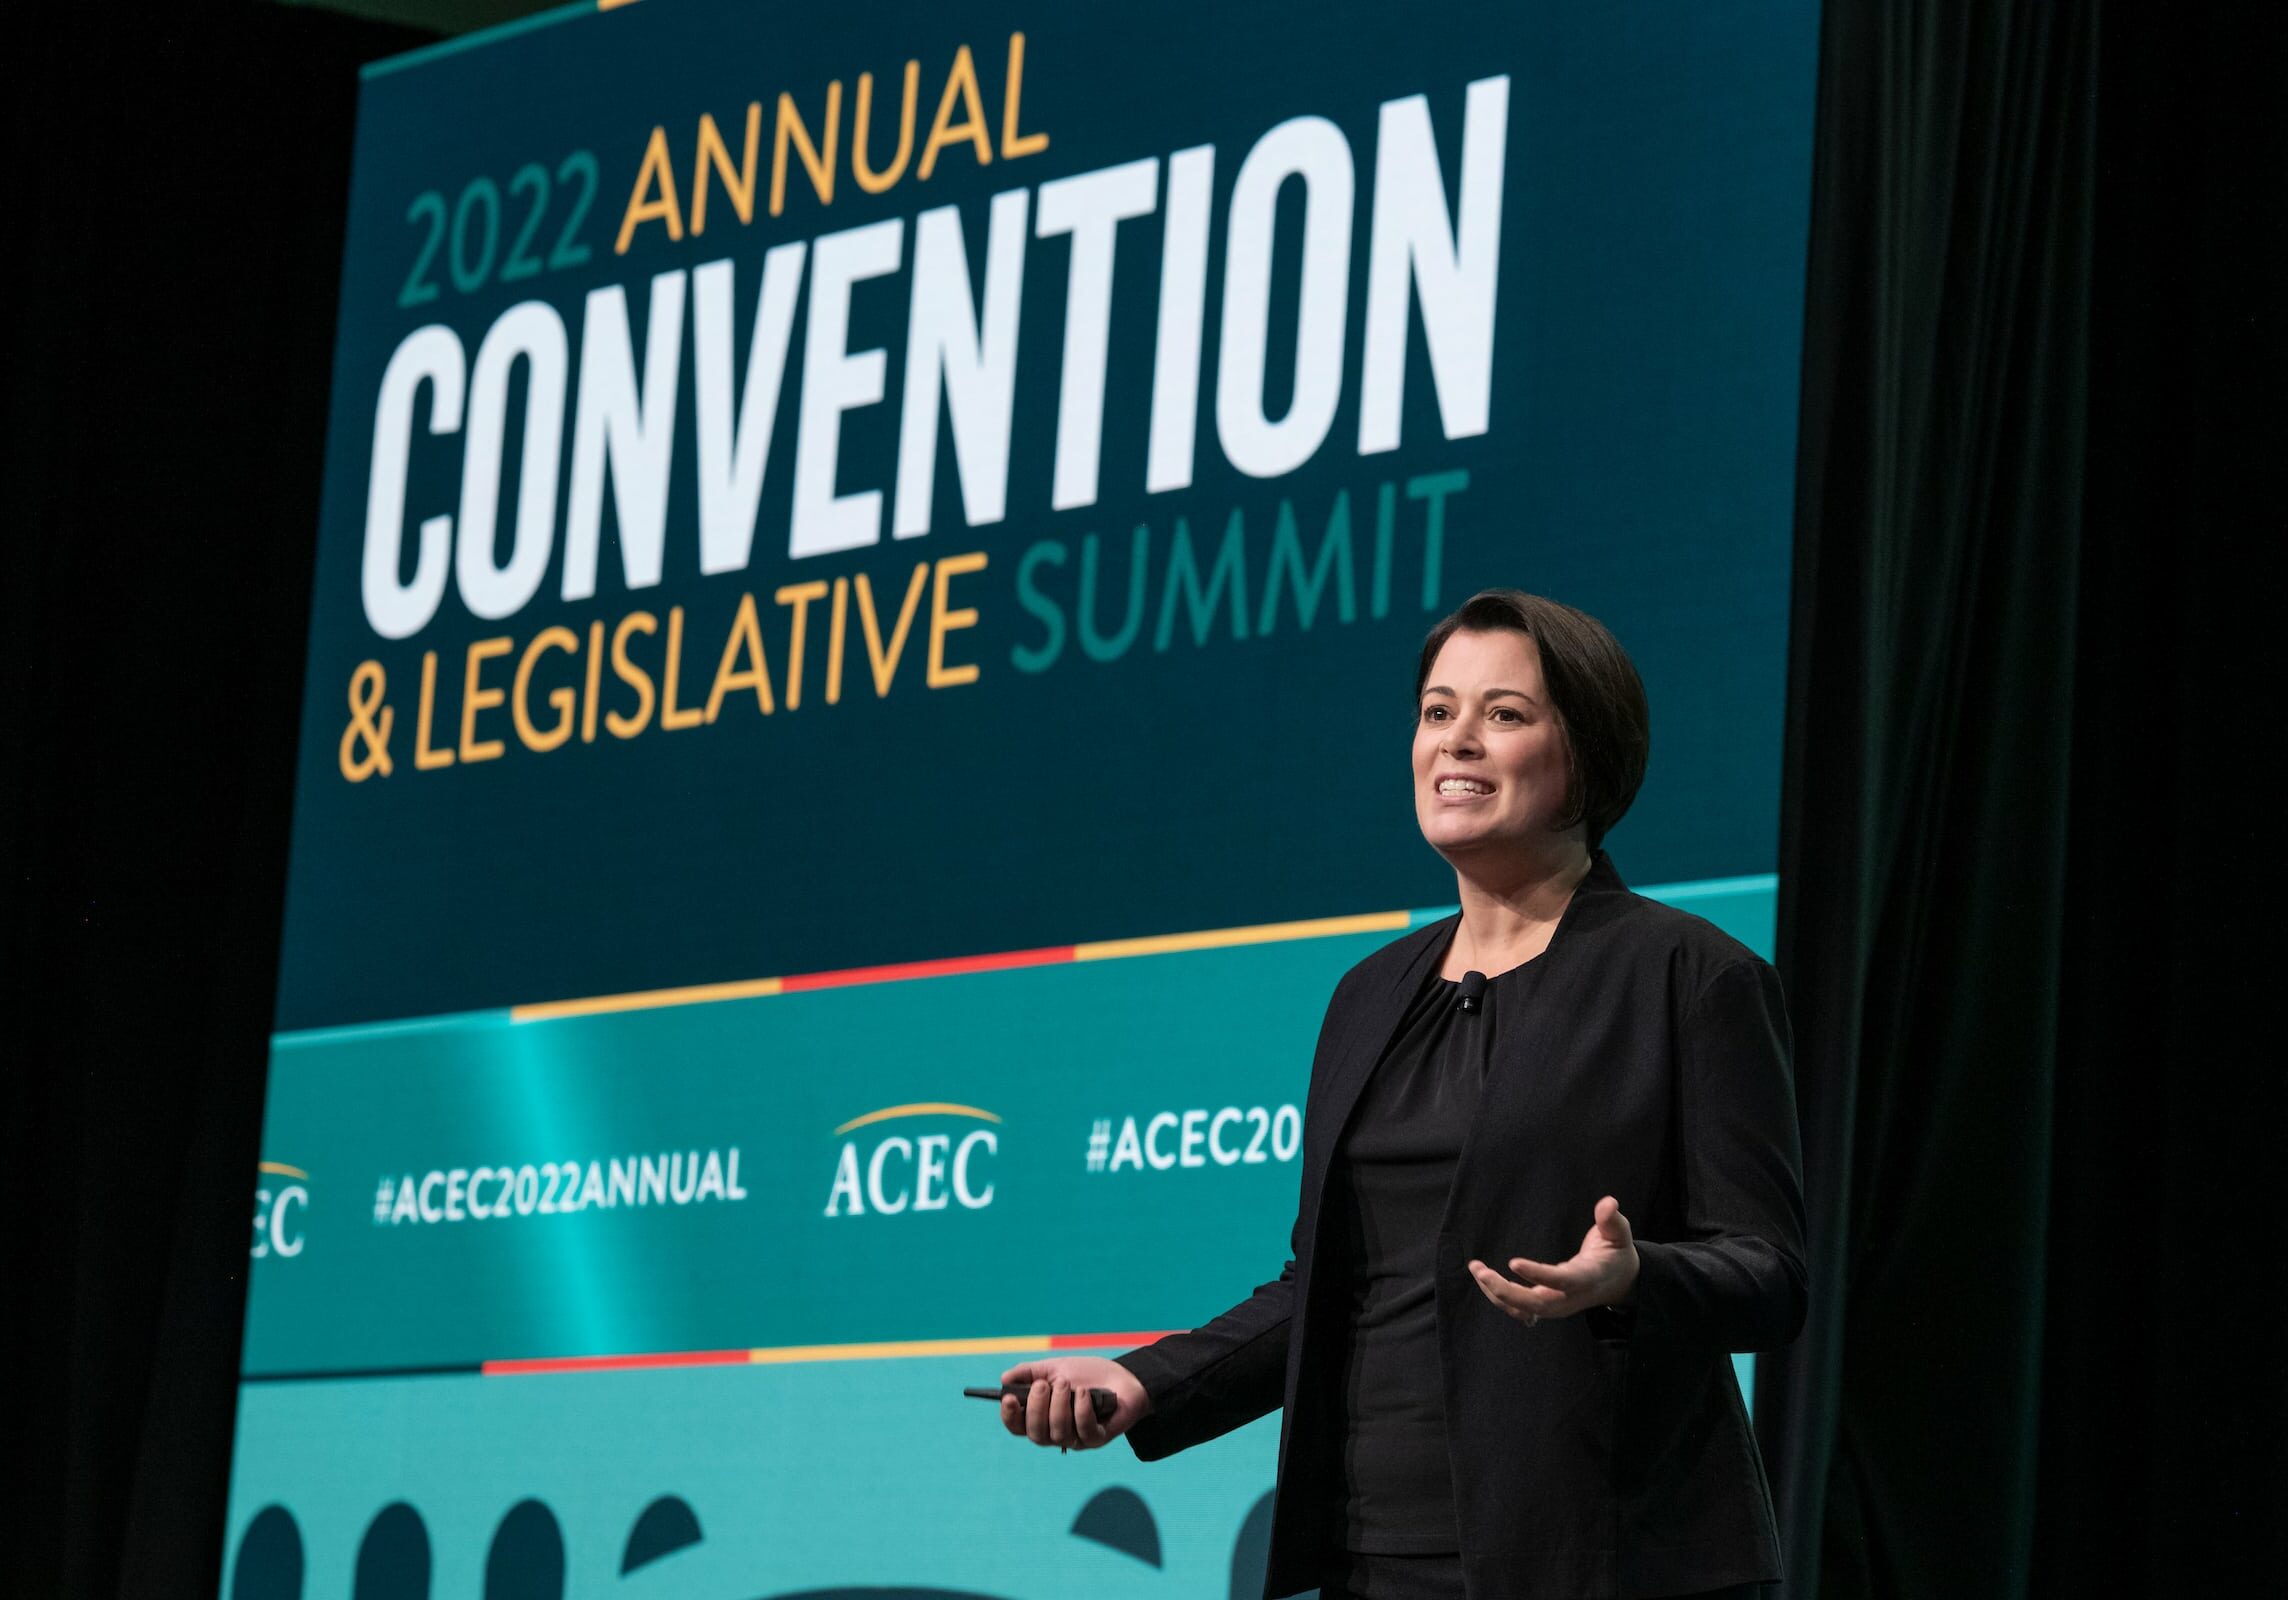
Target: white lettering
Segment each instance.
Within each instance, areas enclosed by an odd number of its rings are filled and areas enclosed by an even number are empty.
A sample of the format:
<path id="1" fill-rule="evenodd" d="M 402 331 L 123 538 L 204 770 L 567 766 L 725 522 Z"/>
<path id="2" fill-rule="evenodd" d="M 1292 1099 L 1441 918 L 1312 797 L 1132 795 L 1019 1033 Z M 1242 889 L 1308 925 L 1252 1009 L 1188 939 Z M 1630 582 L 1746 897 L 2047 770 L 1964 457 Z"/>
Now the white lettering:
<path id="1" fill-rule="evenodd" d="M 905 1160 L 912 1160 L 913 1150 L 911 1142 L 902 1136 L 893 1135 L 883 1139 L 876 1148 L 868 1165 L 867 1194 L 876 1212 L 882 1214 L 895 1214 L 906 1209 L 910 1199 L 906 1191 L 898 1190 L 894 1204 L 883 1189 L 882 1171 L 885 1158 L 894 1148 Z"/>
<path id="2" fill-rule="evenodd" d="M 735 416 L 732 402 L 733 268 L 729 259 L 704 264 L 693 272 L 696 440 L 699 496 L 700 571 L 709 575 L 742 570 L 749 564 L 753 535 L 779 401 L 806 245 L 798 242 L 776 246 L 766 253 L 745 378 Z"/>
<path id="3" fill-rule="evenodd" d="M 847 1141 L 842 1147 L 825 1212 L 827 1218 L 845 1214 L 837 1208 L 846 1198 L 850 1215 L 863 1215 L 864 1211 L 855 1146 Z"/>
<path id="4" fill-rule="evenodd" d="M 1322 117 L 1297 117 L 1265 133 L 1240 166 L 1230 203 L 1217 391 L 1217 426 L 1226 456 L 1241 472 L 1262 479 L 1286 474 L 1305 463 L 1325 439 L 1340 399 L 1347 303 L 1349 250 L 1355 181 L 1349 146 L 1337 126 Z M 1294 387 L 1287 414 L 1274 423 L 1263 410 L 1276 205 L 1279 191 L 1291 177 L 1303 180 L 1305 204 Z"/>
<path id="5" fill-rule="evenodd" d="M 624 578 L 631 591 L 660 583 L 682 333 L 685 275 L 679 270 L 656 275 L 651 282 L 643 387 L 638 400 L 625 289 L 615 284 L 595 291 L 587 297 L 574 427 L 561 594 L 568 601 L 594 595 L 605 475 L 610 472 Z"/>
<path id="6" fill-rule="evenodd" d="M 1487 432 L 1509 80 L 1503 75 L 1470 83 L 1465 104 L 1458 214 L 1451 223 L 1426 99 L 1418 94 L 1382 105 L 1377 143 L 1361 384 L 1359 453 L 1392 451 L 1400 441 L 1411 287 L 1416 290 L 1445 438 L 1477 436 Z"/>
<path id="7" fill-rule="evenodd" d="M 988 1181 L 982 1191 L 973 1191 L 969 1184 L 968 1170 L 973 1150 L 981 1146 L 987 1155 L 997 1154 L 997 1136 L 992 1129 L 979 1129 L 968 1134 L 956 1148 L 952 1166 L 952 1182 L 955 1197 L 964 1208 L 980 1210 L 991 1203 L 996 1186 Z"/>
<path id="8" fill-rule="evenodd" d="M 382 638 L 401 639 L 418 632 L 433 616 L 446 586 L 453 521 L 449 515 L 433 515 L 421 522 L 414 576 L 408 583 L 399 583 L 414 398 L 424 382 L 432 387 L 428 429 L 432 435 L 450 434 L 461 427 L 467 365 L 461 341 L 449 328 L 433 324 L 410 333 L 393 354 L 383 376 L 375 413 L 360 594 L 369 626 Z"/>
<path id="9" fill-rule="evenodd" d="M 845 412 L 882 401 L 887 357 L 881 348 L 854 353 L 847 349 L 850 295 L 853 284 L 897 271 L 903 254 L 903 222 L 892 219 L 824 236 L 815 243 L 793 487 L 790 556 L 798 558 L 864 547 L 878 542 L 881 493 L 875 489 L 842 496 L 835 492 L 841 421 Z"/>
<path id="10" fill-rule="evenodd" d="M 1120 221 L 1149 214 L 1155 208 L 1158 160 L 1146 158 L 1041 185 L 1036 232 L 1044 238 L 1066 233 L 1072 240 L 1051 508 L 1064 511 L 1096 502 L 1117 225 Z"/>
<path id="11" fill-rule="evenodd" d="M 904 382 L 894 535 L 902 539 L 930 532 L 941 387 L 947 399 L 967 525 L 999 523 L 1005 515 L 1021 281 L 1029 196 L 1020 189 L 996 196 L 991 203 L 982 316 L 974 309 L 959 211 L 952 205 L 923 213 L 917 220 L 913 268 L 914 284 Z"/>
<path id="12" fill-rule="evenodd" d="M 513 307 L 494 324 L 479 348 L 471 381 L 455 566 L 462 600 L 472 614 L 489 620 L 511 615 L 531 599 L 545 573 L 553 538 L 568 357 L 565 328 L 554 308 L 530 300 Z M 494 565 L 510 373 L 521 358 L 528 368 L 521 470 L 511 553 L 506 565 Z"/>
<path id="13" fill-rule="evenodd" d="M 1226 1166 L 1234 1164 L 1240 1160 L 1241 1151 L 1235 1148 L 1227 1148 L 1220 1139 L 1221 1130 L 1228 1124 L 1244 1121 L 1244 1115 L 1237 1107 L 1225 1107 L 1216 1113 L 1208 1132 L 1208 1144 L 1210 1152 L 1217 1164 Z"/>
<path id="14" fill-rule="evenodd" d="M 1148 1162 L 1155 1170 L 1168 1170 L 1177 1163 L 1174 1154 L 1164 1154 L 1159 1148 L 1157 1141 L 1158 1135 L 1163 1128 L 1174 1128 L 1178 1122 L 1176 1115 L 1170 1112 L 1162 1112 L 1154 1115 L 1149 1121 L 1145 1133 L 1145 1151 Z"/>

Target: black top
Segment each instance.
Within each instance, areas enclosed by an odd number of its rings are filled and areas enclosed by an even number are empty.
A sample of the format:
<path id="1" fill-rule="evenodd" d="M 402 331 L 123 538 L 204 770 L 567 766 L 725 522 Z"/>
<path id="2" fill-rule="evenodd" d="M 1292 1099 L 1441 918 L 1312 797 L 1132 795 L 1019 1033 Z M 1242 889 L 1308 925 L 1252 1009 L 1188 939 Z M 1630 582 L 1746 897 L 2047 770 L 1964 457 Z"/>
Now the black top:
<path id="1" fill-rule="evenodd" d="M 1488 981 L 1478 1012 L 1459 1010 L 1459 986 L 1430 966 L 1338 1141 L 1327 1190 L 1324 1292 L 1334 1339 L 1330 1353 L 1330 1396 L 1340 1406 L 1338 1466 L 1327 1483 L 1327 1535 L 1344 1550 L 1428 1555 L 1459 1550 L 1433 1299 L 1434 1248 L 1454 1169 L 1505 1019 L 1521 1016 L 1538 962 L 1527 962 Z"/>

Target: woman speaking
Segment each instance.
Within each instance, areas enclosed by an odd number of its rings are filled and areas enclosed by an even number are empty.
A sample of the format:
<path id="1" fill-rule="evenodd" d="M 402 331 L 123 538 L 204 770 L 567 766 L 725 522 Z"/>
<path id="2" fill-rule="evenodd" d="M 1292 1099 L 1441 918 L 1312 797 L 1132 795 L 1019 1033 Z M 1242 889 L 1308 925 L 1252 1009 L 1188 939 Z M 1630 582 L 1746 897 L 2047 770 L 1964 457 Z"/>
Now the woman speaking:
<path id="1" fill-rule="evenodd" d="M 1409 1600 L 1560 1600 L 1746 1593 L 1781 1574 L 1770 1499 L 1728 1355 L 1786 1344 L 1806 1313 L 1799 1155 L 1782 996 L 1772 968 L 1707 922 L 1629 892 L 1599 845 L 1638 791 L 1649 747 L 1646 700 L 1636 669 L 1603 625 L 1573 608 L 1511 589 L 1478 593 L 1429 633 L 1417 673 L 1411 785 L 1423 838 L 1455 868 L 1460 911 L 1370 954 L 1336 985 L 1312 1060 L 1291 1258 L 1278 1277 L 1211 1322 L 1114 1359 L 1071 1357 L 1022 1363 L 1005 1372 L 1004 1425 L 1038 1444 L 1090 1449 L 1125 1434 L 1139 1459 L 1159 1459 L 1284 1407 L 1266 1594 Z M 1087 1399 L 1093 1386 L 1118 1399 L 1101 1423 Z"/>

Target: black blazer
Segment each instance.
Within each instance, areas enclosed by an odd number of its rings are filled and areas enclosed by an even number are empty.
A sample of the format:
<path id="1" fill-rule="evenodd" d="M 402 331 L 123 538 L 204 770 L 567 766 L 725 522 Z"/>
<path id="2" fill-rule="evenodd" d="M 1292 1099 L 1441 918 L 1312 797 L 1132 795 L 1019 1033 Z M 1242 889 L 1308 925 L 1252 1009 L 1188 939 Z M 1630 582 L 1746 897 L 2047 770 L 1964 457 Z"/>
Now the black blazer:
<path id="1" fill-rule="evenodd" d="M 1462 1564 L 1471 1600 L 1668 1596 L 1781 1576 L 1781 1556 L 1761 1463 L 1727 1353 L 1775 1348 L 1795 1337 L 1807 1308 L 1800 1159 L 1783 1000 L 1774 969 L 1707 921 L 1629 892 L 1601 851 L 1555 929 L 1530 1011 L 1491 1066 L 1455 1170 L 1436 1248 L 1434 1303 Z M 1417 930 L 1365 958 L 1337 984 L 1317 1044 L 1304 1119 L 1300 1199 L 1286 1268 L 1215 1320 L 1118 1358 L 1142 1381 L 1153 1407 L 1126 1435 L 1139 1459 L 1159 1459 L 1284 1407 L 1266 1596 L 1291 1595 L 1319 1583 L 1325 1461 L 1341 1440 L 1337 1376 L 1321 1371 L 1327 1312 L 1313 1294 L 1313 1262 L 1329 1156 L 1411 995 L 1449 945 L 1459 914 Z M 1642 1265 L 1629 1308 L 1524 1326 L 1484 1299 L 1464 1263 L 1570 1259 L 1608 1192 L 1631 1220 Z"/>

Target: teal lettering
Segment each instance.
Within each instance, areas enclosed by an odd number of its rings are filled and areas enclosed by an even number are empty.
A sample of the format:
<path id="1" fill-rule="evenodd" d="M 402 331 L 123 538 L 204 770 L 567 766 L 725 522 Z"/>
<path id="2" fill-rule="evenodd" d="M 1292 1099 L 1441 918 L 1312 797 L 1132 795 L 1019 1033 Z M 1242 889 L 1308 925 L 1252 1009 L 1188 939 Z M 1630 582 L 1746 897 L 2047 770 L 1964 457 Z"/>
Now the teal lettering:
<path id="1" fill-rule="evenodd" d="M 1038 648 L 1019 644 L 1011 649 L 1011 663 L 1020 671 L 1035 674 L 1046 670 L 1058 660 L 1064 646 L 1066 629 L 1063 615 L 1056 602 L 1038 589 L 1034 580 L 1035 568 L 1045 563 L 1063 568 L 1068 554 L 1060 542 L 1052 539 L 1037 542 L 1028 549 L 1020 561 L 1017 573 L 1017 599 L 1022 608 L 1042 623 L 1047 638 Z"/>
<path id="2" fill-rule="evenodd" d="M 1317 561 L 1306 582 L 1296 520 L 1291 501 L 1280 501 L 1257 633 L 1264 638 L 1274 633 L 1282 573 L 1286 573 L 1295 597 L 1295 611 L 1302 630 L 1308 631 L 1313 625 L 1331 565 L 1339 580 L 1336 591 L 1336 616 L 1343 625 L 1355 621 L 1355 606 L 1349 493 L 1344 489 L 1335 496 L 1319 549 Z"/>
<path id="3" fill-rule="evenodd" d="M 1166 652 L 1172 640 L 1177 598 L 1183 595 L 1195 646 L 1205 646 L 1218 600 L 1229 584 L 1229 617 L 1233 638 L 1246 640 L 1246 582 L 1243 511 L 1233 509 L 1203 592 L 1186 522 L 1179 517 L 1155 635 L 1155 651 Z"/>

